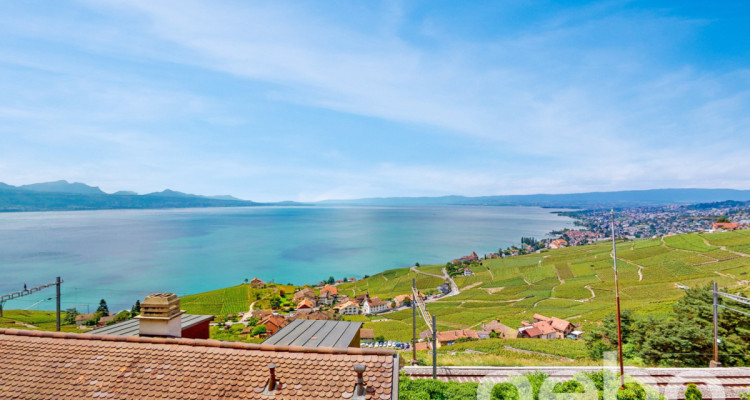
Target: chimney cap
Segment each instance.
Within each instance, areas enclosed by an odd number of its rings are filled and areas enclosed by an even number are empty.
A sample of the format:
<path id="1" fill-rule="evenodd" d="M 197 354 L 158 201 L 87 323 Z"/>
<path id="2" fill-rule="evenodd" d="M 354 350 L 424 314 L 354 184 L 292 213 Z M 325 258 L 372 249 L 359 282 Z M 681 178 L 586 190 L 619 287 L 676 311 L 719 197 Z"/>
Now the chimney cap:
<path id="1" fill-rule="evenodd" d="M 171 318 L 181 314 L 179 297 L 173 293 L 155 293 L 146 297 L 141 304 L 141 318 Z"/>
<path id="2" fill-rule="evenodd" d="M 364 364 L 357 364 L 355 365 L 354 366 L 354 370 L 359 373 L 361 373 L 365 372 L 366 368 L 366 365 Z"/>

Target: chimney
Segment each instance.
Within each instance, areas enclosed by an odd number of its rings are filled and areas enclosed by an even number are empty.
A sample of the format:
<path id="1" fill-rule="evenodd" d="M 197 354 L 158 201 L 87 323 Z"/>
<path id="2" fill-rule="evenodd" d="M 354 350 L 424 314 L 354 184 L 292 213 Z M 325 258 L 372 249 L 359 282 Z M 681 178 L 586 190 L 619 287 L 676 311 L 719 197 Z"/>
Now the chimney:
<path id="1" fill-rule="evenodd" d="M 139 318 L 139 336 L 146 336 L 171 337 L 181 337 L 182 332 L 181 319 L 181 315 L 185 312 L 180 310 L 180 302 L 178 296 L 172 293 L 156 293 L 146 297 L 141 304 L 141 314 L 135 318 Z"/>

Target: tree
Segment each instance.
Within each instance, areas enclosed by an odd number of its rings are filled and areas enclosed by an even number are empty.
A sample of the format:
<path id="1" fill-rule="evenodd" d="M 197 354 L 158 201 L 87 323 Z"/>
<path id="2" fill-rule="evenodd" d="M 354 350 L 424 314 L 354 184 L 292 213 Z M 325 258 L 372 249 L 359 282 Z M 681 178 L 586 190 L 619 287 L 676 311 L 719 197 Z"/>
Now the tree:
<path id="1" fill-rule="evenodd" d="M 75 320 L 77 315 L 79 314 L 76 308 L 69 308 L 65 310 L 65 317 L 62 322 L 63 325 L 71 325 L 75 324 Z"/>
<path id="2" fill-rule="evenodd" d="M 692 384 L 689 384 L 685 392 L 685 400 L 702 400 L 702 394 L 695 384 L 691 383 Z"/>
<path id="3" fill-rule="evenodd" d="M 132 306 L 131 310 L 131 314 L 134 316 L 140 314 L 140 310 L 141 306 L 140 304 L 140 300 L 136 300 L 136 303 Z"/>
<path id="4" fill-rule="evenodd" d="M 385 341 L 385 337 L 383 335 L 379 335 L 379 336 L 374 337 L 374 341 L 377 342 L 383 342 Z"/>
<path id="5" fill-rule="evenodd" d="M 332 276 L 330 276 L 327 281 L 328 284 L 334 284 L 335 282 L 335 278 Z"/>
<path id="6" fill-rule="evenodd" d="M 280 297 L 276 296 L 275 296 L 271 298 L 270 303 L 271 307 L 275 309 L 279 308 L 282 304 L 282 301 Z"/>
<path id="7" fill-rule="evenodd" d="M 96 312 L 108 316 L 109 314 L 109 312 L 107 304 L 105 300 L 106 299 L 101 299 L 99 305 Z"/>
<path id="8" fill-rule="evenodd" d="M 415 267 L 420 267 L 420 263 L 418 262 L 416 262 L 415 265 Z"/>
<path id="9" fill-rule="evenodd" d="M 408 297 L 404 299 L 403 304 L 404 306 L 409 307 L 411 306 L 411 301 Z"/>
<path id="10" fill-rule="evenodd" d="M 248 283 L 249 281 L 248 277 L 247 279 L 246 277 L 244 280 L 245 283 Z"/>
<path id="11" fill-rule="evenodd" d="M 716 221 L 718 223 L 728 223 L 731 221 L 725 216 L 721 216 L 723 217 L 719 217 Z"/>
<path id="12" fill-rule="evenodd" d="M 268 331 L 267 330 L 266 326 L 262 325 L 259 325 L 255 326 L 251 334 L 252 336 L 256 336 L 264 334 Z"/>

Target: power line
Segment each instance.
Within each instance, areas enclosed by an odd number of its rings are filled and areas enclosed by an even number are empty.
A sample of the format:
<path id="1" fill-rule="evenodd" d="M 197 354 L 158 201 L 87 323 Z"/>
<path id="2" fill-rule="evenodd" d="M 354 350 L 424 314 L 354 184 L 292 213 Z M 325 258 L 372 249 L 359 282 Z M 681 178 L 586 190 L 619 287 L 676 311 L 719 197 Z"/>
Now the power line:
<path id="1" fill-rule="evenodd" d="M 742 311 L 734 308 L 719 304 L 718 307 L 720 307 L 736 312 L 749 316 L 750 316 L 750 312 Z"/>

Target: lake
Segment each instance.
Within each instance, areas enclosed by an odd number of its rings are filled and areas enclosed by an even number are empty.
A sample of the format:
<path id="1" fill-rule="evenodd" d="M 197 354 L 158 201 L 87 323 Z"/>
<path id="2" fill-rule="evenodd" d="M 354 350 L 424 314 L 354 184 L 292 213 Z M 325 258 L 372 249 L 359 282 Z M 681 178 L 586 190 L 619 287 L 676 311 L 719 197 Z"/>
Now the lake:
<path id="1" fill-rule="evenodd" d="M 62 308 L 76 307 L 84 313 L 88 304 L 93 311 L 101 298 L 107 299 L 111 310 L 129 309 L 134 302 L 153 292 L 172 292 L 182 295 L 234 285 L 257 276 L 262 280 L 297 284 L 316 283 L 329 277 L 360 277 L 393 268 L 422 264 L 440 264 L 475 251 L 481 256 L 520 242 L 522 236 L 544 237 L 549 231 L 574 226 L 571 219 L 553 214 L 554 210 L 531 207 L 451 207 L 265 207 L 156 210 L 118 210 L 67 212 L 0 213 L 0 294 L 54 281 L 56 276 L 62 276 Z M 5 309 L 54 309 L 54 288 L 48 288 L 39 293 L 6 303 Z"/>

